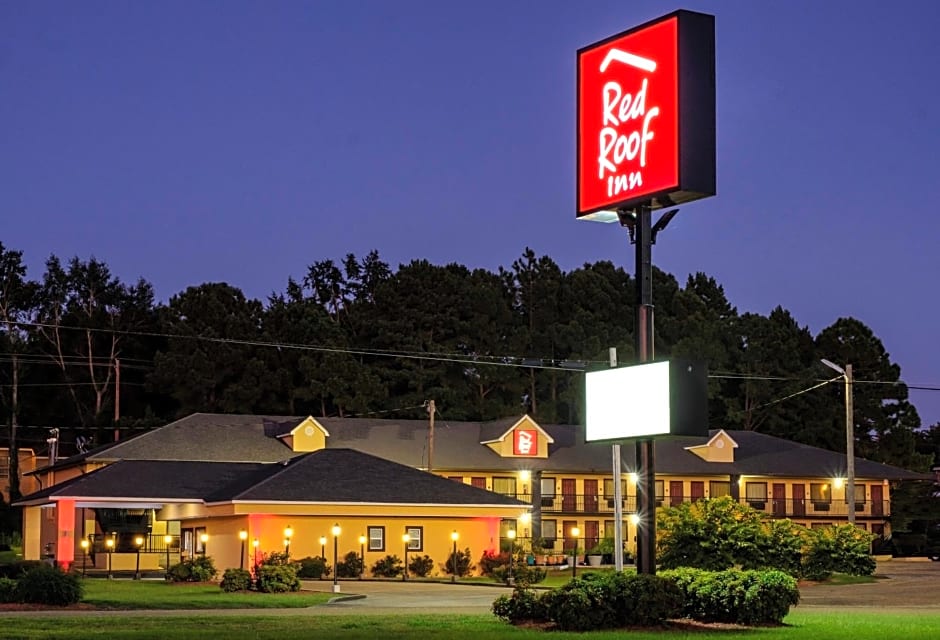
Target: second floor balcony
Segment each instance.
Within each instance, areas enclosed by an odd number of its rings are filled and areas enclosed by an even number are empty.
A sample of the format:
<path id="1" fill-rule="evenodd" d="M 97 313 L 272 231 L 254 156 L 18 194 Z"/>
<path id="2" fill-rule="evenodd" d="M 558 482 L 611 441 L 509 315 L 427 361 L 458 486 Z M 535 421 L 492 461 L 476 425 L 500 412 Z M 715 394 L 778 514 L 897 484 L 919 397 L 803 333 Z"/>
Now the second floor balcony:
<path id="1" fill-rule="evenodd" d="M 843 519 L 848 517 L 849 504 L 842 500 L 815 500 L 808 497 L 780 499 L 768 498 L 758 499 L 741 497 L 737 501 L 778 518 L 808 518 L 817 519 L 834 518 Z M 615 499 L 599 495 L 570 494 L 566 495 L 542 496 L 540 500 L 541 514 L 562 514 L 579 515 L 596 514 L 613 515 L 615 507 Z M 855 515 L 861 518 L 880 519 L 891 515 L 889 500 L 867 500 L 855 502 Z M 687 496 L 656 496 L 656 507 L 674 506 L 700 499 Z M 622 497 L 622 513 L 627 514 L 636 513 L 638 503 L 635 494 Z M 531 504 L 531 495 L 518 494 L 511 496 Z"/>

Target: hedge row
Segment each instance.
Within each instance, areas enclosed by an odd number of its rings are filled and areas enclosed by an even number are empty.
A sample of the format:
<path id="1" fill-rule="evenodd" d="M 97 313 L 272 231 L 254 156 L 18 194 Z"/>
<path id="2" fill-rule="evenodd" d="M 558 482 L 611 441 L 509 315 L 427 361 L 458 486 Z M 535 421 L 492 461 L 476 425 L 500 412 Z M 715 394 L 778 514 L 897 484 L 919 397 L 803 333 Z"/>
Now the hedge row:
<path id="1" fill-rule="evenodd" d="M 502 596 L 493 603 L 492 611 L 498 617 L 515 625 L 526 622 L 549 623 L 561 630 L 581 631 L 659 625 L 670 619 L 689 618 L 705 622 L 726 622 L 752 625 L 757 624 L 780 623 L 790 610 L 800 600 L 796 580 L 782 571 L 747 571 L 731 570 L 716 572 L 693 569 L 668 571 L 658 576 L 620 573 L 595 573 L 574 579 L 560 588 L 538 594 L 526 588 L 517 588 L 511 596 Z"/>

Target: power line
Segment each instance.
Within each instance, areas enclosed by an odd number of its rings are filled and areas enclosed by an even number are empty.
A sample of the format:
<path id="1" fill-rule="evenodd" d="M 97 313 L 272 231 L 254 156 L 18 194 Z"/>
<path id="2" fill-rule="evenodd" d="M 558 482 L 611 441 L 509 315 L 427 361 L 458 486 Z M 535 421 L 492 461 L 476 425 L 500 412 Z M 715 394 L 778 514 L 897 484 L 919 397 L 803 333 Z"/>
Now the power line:
<path id="1" fill-rule="evenodd" d="M 589 365 L 607 365 L 607 360 L 578 359 L 574 360 L 559 360 L 555 358 L 500 355 L 469 355 L 460 353 L 398 350 L 391 350 L 372 348 L 366 349 L 227 338 L 221 338 L 199 335 L 188 335 L 103 328 L 79 327 L 46 323 L 35 323 L 17 322 L 18 326 L 101 332 L 135 336 L 204 341 L 212 343 L 329 353 L 375 357 L 386 357 L 482 366 L 498 366 L 576 372 L 585 371 Z M 708 375 L 714 379 L 731 379 L 765 381 L 798 382 L 806 379 L 804 378 L 723 372 Z M 940 391 L 940 386 L 908 384 L 902 381 L 887 381 L 853 380 L 857 384 L 905 385 L 910 389 L 929 391 Z M 557 362 L 566 362 L 568 366 L 561 366 Z M 142 362 L 153 362 L 145 359 L 136 359 Z M 83 356 L 68 356 L 78 358 Z"/>

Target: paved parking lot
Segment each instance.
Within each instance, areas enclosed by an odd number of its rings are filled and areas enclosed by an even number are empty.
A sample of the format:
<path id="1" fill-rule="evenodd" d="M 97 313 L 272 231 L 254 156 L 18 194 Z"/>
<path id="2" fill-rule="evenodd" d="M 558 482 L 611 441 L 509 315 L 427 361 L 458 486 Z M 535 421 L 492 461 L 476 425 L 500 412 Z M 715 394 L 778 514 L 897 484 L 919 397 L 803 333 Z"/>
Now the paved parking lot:
<path id="1" fill-rule="evenodd" d="M 895 560 L 878 563 L 875 575 L 878 579 L 876 583 L 838 586 L 814 585 L 802 588 L 800 607 L 911 609 L 940 610 L 940 562 Z"/>

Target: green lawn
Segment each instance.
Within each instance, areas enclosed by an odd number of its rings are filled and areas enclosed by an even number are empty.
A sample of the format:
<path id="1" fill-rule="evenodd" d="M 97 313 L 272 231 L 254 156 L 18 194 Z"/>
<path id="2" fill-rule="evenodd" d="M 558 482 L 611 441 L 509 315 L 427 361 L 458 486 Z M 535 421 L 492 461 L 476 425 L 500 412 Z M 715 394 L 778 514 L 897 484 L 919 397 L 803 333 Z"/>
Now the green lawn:
<path id="1" fill-rule="evenodd" d="M 491 616 L 419 615 L 389 615 L 321 616 L 313 612 L 303 615 L 256 616 L 112 617 L 39 618 L 4 618 L 2 637 L 65 639 L 103 638 L 145 638 L 162 637 L 180 639 L 218 637 L 284 640 L 291 638 L 338 638 L 344 640 L 369 640 L 379 637 L 388 640 L 422 637 L 455 640 L 498 640 L 502 638 L 519 639 L 564 640 L 577 638 L 596 640 L 655 640 L 738 640 L 742 639 L 825 640 L 883 640 L 887 638 L 930 639 L 940 636 L 940 613 L 899 614 L 885 613 L 829 613 L 812 611 L 791 613 L 783 627 L 736 630 L 671 630 L 616 632 L 567 633 L 515 628 L 499 622 Z"/>
<path id="2" fill-rule="evenodd" d="M 333 597 L 331 593 L 315 592 L 304 592 L 273 594 L 252 592 L 240 593 L 226 593 L 217 585 L 118 580 L 86 579 L 84 596 L 81 602 L 105 609 L 226 609 L 249 608 L 286 608 L 307 607 L 324 603 Z"/>

